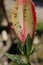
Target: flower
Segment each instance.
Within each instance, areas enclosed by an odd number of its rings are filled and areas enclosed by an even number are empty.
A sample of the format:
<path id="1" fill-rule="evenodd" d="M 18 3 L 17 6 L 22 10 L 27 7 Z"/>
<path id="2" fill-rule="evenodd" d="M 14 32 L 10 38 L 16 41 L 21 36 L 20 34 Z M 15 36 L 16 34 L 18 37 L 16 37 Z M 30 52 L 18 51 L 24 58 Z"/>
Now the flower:
<path id="1" fill-rule="evenodd" d="M 36 14 L 33 2 L 31 1 L 33 0 L 16 0 L 16 1 L 12 14 L 12 21 L 14 28 L 15 33 L 16 33 L 22 42 L 25 42 L 27 35 L 29 34 L 31 38 L 34 36 L 36 28 Z"/>

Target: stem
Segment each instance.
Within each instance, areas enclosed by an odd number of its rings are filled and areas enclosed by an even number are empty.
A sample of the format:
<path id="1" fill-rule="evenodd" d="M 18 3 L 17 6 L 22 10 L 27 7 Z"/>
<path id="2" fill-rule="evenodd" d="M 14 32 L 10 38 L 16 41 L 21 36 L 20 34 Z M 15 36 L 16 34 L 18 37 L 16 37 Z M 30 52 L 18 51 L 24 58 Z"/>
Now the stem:
<path id="1" fill-rule="evenodd" d="M 28 56 L 26 57 L 27 61 L 27 65 L 31 65 L 30 62 L 30 57 Z"/>

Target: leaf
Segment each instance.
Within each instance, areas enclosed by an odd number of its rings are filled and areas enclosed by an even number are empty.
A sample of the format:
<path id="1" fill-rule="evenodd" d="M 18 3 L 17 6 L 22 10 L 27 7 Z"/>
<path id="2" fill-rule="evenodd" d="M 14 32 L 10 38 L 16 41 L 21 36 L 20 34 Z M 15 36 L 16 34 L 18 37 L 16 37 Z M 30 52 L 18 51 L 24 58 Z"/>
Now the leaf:
<path id="1" fill-rule="evenodd" d="M 43 31 L 43 23 L 38 23 L 36 29 L 36 31 L 40 31 L 39 32 Z"/>
<path id="2" fill-rule="evenodd" d="M 22 65 L 32 65 L 30 63 L 28 64 L 19 64 Z"/>
<path id="3" fill-rule="evenodd" d="M 25 52 L 24 48 L 25 50 L 25 45 L 18 37 L 18 43 L 17 47 L 22 54 L 24 55 L 24 50 Z"/>
<path id="4" fill-rule="evenodd" d="M 28 64 L 17 64 L 15 65 L 30 65 Z M 12 64 L 14 65 L 16 64 L 14 63 Z"/>
<path id="5" fill-rule="evenodd" d="M 32 39 L 31 39 L 29 34 L 28 33 L 26 40 L 26 48 L 27 56 L 28 56 L 31 50 L 32 46 Z"/>
<path id="6" fill-rule="evenodd" d="M 5 52 L 5 56 L 12 60 L 14 62 L 18 63 L 19 64 L 23 64 L 23 62 L 19 56 L 20 55 L 15 55 L 11 54 L 13 55 L 6 53 Z"/>
<path id="7" fill-rule="evenodd" d="M 33 53 L 35 50 L 35 48 L 33 48 L 29 55 L 33 54 Z"/>
<path id="8" fill-rule="evenodd" d="M 10 65 L 20 65 L 18 63 L 12 62 L 11 61 Z"/>
<path id="9" fill-rule="evenodd" d="M 28 63 L 22 64 L 20 65 L 31 65 L 29 61 Z"/>
<path id="10" fill-rule="evenodd" d="M 24 53 L 22 49 L 21 49 L 19 45 L 17 45 L 17 50 L 21 52 L 22 54 L 23 56 L 24 54 Z"/>

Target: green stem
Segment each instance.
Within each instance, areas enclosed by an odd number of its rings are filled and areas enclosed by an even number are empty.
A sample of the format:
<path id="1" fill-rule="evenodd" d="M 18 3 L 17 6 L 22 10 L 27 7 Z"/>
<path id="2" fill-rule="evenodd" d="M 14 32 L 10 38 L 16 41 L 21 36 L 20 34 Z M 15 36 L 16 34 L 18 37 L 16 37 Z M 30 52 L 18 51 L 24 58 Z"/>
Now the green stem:
<path id="1" fill-rule="evenodd" d="M 30 58 L 31 57 L 27 56 L 26 55 L 27 65 L 31 65 L 30 62 Z"/>

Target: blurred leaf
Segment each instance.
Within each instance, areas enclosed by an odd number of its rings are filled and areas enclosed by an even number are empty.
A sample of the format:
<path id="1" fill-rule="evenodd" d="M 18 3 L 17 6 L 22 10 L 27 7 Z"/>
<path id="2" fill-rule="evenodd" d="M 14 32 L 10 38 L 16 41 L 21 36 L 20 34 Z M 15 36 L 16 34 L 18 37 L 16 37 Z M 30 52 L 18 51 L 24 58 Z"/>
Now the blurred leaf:
<path id="1" fill-rule="evenodd" d="M 24 55 L 25 49 L 25 43 L 23 43 L 18 37 L 18 43 L 17 47 L 22 54 Z"/>
<path id="2" fill-rule="evenodd" d="M 37 26 L 36 31 L 40 31 L 38 32 L 43 31 L 43 23 L 38 23 Z"/>
<path id="3" fill-rule="evenodd" d="M 21 52 L 21 54 L 26 56 L 26 54 L 25 43 L 24 43 L 18 38 L 17 50 Z"/>
<path id="4" fill-rule="evenodd" d="M 33 48 L 30 53 L 29 55 L 33 54 L 35 52 L 35 48 Z"/>
<path id="5" fill-rule="evenodd" d="M 28 64 L 20 64 L 23 65 L 32 65 L 30 63 Z"/>
<path id="6" fill-rule="evenodd" d="M 17 45 L 17 50 L 20 51 L 24 56 L 24 53 L 22 49 L 21 49 L 19 45 Z"/>
<path id="7" fill-rule="evenodd" d="M 19 56 L 20 55 L 15 55 L 11 54 L 13 55 L 6 53 L 5 52 L 5 56 L 10 59 L 14 62 L 15 62 L 19 64 L 23 64 L 23 62 Z"/>
<path id="8" fill-rule="evenodd" d="M 18 64 L 13 62 L 13 63 L 10 64 L 13 65 L 32 65 L 30 63 L 28 64 Z"/>
<path id="9" fill-rule="evenodd" d="M 28 33 L 26 40 L 26 51 L 28 56 L 30 52 L 32 47 L 32 39 L 31 39 L 29 34 Z"/>

